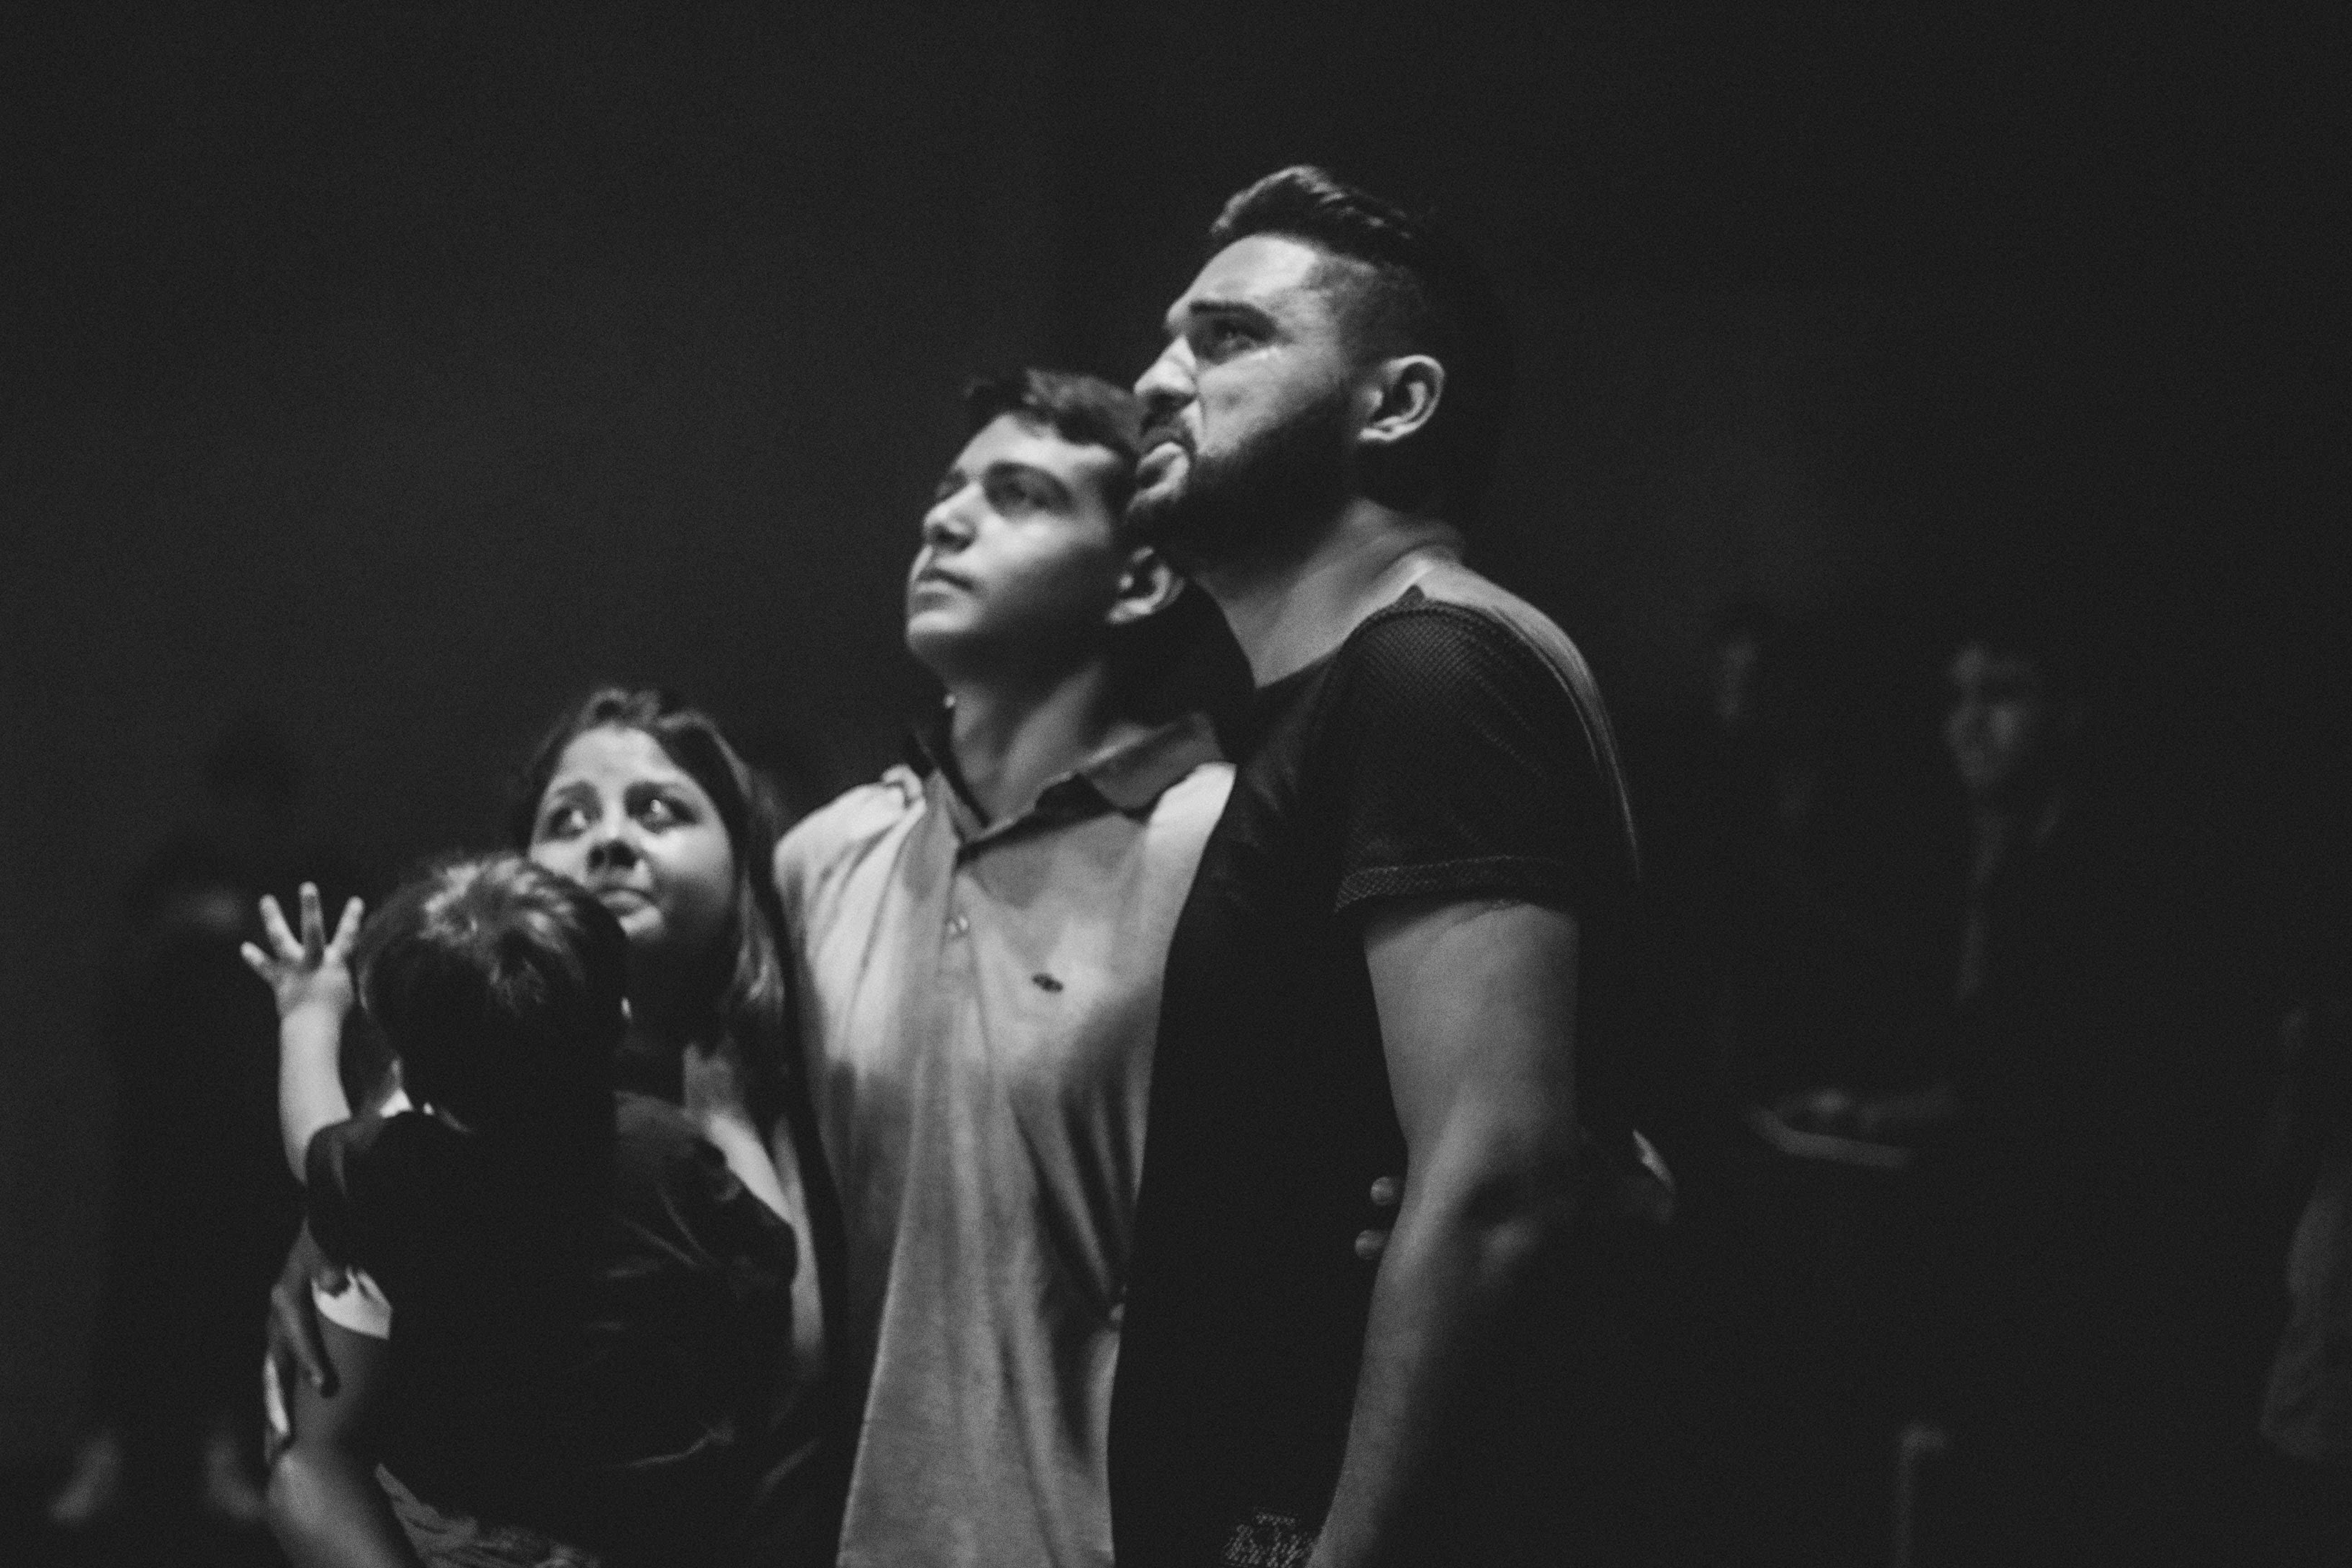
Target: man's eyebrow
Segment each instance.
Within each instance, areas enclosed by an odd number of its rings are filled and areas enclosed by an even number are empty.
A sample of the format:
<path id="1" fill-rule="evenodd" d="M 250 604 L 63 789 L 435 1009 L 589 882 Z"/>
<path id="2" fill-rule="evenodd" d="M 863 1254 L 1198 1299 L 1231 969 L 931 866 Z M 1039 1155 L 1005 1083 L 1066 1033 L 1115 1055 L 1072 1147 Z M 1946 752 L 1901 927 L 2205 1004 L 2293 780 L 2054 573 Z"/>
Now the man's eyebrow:
<path id="1" fill-rule="evenodd" d="M 1209 297 L 1194 300 L 1190 308 L 1193 315 L 1241 318 L 1252 322 L 1270 326 L 1275 322 L 1272 314 L 1260 305 L 1238 299 Z"/>
<path id="2" fill-rule="evenodd" d="M 1170 308 L 1163 323 L 1171 337 L 1180 334 L 1187 320 L 1202 316 L 1242 318 L 1254 324 L 1269 327 L 1274 324 L 1274 317 L 1261 306 L 1241 299 L 1212 296 L 1201 297 L 1188 296 L 1180 300 Z"/>

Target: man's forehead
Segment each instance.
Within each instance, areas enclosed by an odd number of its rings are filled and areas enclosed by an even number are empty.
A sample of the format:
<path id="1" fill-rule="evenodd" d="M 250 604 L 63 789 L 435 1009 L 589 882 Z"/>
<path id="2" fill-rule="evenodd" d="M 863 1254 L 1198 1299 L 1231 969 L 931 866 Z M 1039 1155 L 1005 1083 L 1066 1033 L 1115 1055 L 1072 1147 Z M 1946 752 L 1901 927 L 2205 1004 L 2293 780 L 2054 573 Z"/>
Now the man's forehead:
<path id="1" fill-rule="evenodd" d="M 1194 310 L 1224 305 L 1250 306 L 1276 314 L 1325 308 L 1326 268 L 1336 259 L 1307 241 L 1279 234 L 1255 234 L 1236 240 L 1213 255 L 1170 311 L 1171 328 Z"/>

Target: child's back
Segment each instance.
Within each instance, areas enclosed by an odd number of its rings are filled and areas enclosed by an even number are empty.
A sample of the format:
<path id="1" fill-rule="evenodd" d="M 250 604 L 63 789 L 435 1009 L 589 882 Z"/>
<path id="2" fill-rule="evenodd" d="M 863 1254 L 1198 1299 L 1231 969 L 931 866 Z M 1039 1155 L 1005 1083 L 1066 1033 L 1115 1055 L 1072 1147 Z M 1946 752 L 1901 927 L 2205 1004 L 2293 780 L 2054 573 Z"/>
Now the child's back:
<path id="1" fill-rule="evenodd" d="M 330 1258 L 364 1270 L 394 1310 L 391 1359 L 396 1398 L 383 1436 L 383 1462 L 411 1491 L 439 1508 L 531 1527 L 624 1558 L 700 1562 L 791 1528 L 771 1510 L 800 1489 L 786 1483 L 805 1443 L 795 1441 L 783 1352 L 790 1341 L 793 1232 L 743 1187 L 680 1110 L 656 1100 L 621 1095 L 608 1190 L 575 1219 L 583 1194 L 549 1192 L 548 1174 L 493 1142 L 415 1111 L 356 1120 L 324 1131 L 310 1142 L 309 1209 L 313 1235 Z"/>
<path id="2" fill-rule="evenodd" d="M 272 1514 L 298 1562 L 359 1531 L 395 1552 L 394 1514 L 372 1479 L 378 1460 L 404 1485 L 392 1497 L 425 1556 L 444 1516 L 609 1554 L 616 1564 L 792 1562 L 813 1524 L 815 1406 L 789 1374 L 795 1239 L 788 1224 L 746 1189 L 679 1109 L 610 1088 L 610 1061 L 624 1024 L 625 939 L 610 913 L 576 885 L 510 856 L 447 866 L 398 893 L 353 942 L 352 917 L 329 942 L 308 889 L 299 943 L 267 907 L 278 960 L 249 955 L 279 994 L 286 1143 L 305 1178 L 310 1234 L 328 1260 L 363 1276 L 364 1285 L 320 1303 L 354 1372 L 344 1393 L 311 1399 L 273 1488 Z M 332 1076 L 336 1037 L 355 990 L 393 1044 L 415 1107 L 352 1119 Z"/>

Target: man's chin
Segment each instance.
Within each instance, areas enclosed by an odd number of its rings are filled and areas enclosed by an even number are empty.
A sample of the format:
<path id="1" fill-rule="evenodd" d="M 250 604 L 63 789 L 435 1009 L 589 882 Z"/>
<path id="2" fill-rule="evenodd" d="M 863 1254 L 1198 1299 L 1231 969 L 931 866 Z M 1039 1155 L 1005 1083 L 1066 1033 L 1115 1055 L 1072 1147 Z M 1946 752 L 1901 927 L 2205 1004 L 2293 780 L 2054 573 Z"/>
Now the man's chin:
<path id="1" fill-rule="evenodd" d="M 1161 552 L 1179 572 L 1191 574 L 1223 563 L 1232 552 L 1233 541 L 1219 525 L 1214 508 L 1202 506 L 1180 481 L 1149 491 L 1139 492 L 1129 500 L 1126 517 L 1134 538 Z"/>

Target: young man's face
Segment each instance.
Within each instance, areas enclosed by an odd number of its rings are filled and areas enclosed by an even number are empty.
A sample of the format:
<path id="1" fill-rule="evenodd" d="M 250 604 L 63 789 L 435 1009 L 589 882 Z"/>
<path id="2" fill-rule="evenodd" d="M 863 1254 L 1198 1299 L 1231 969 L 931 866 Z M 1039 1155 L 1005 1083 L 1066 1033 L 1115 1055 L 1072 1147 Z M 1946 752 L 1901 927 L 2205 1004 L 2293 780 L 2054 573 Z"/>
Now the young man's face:
<path id="1" fill-rule="evenodd" d="M 1130 558 L 1108 497 L 1125 459 L 1107 447 L 1070 442 L 1040 422 L 1007 413 L 973 436 L 943 475 L 923 523 L 921 545 L 910 567 L 906 594 L 906 639 L 916 658 L 943 678 L 992 670 L 1035 669 L 1084 658 L 1098 648 Z"/>
<path id="2" fill-rule="evenodd" d="M 1946 719 L 1943 737 L 1963 787 L 1973 799 L 1998 800 L 2044 776 L 2053 752 L 2056 720 L 2040 668 L 2032 658 L 1970 642 L 1955 656 L 1949 672 L 1952 703 Z"/>
<path id="3" fill-rule="evenodd" d="M 1349 485 L 1351 402 L 1359 365 L 1329 269 L 1354 267 L 1286 236 L 1255 235 L 1240 239 L 1214 256 L 1166 315 L 1169 344 L 1136 384 L 1146 409 L 1144 451 L 1129 514 L 1142 538 L 1166 551 L 1181 567 L 1213 567 L 1255 548 L 1269 548 L 1286 524 L 1309 519 L 1344 498 Z"/>

